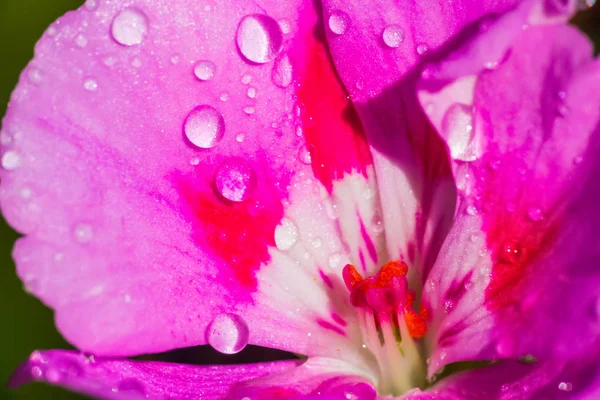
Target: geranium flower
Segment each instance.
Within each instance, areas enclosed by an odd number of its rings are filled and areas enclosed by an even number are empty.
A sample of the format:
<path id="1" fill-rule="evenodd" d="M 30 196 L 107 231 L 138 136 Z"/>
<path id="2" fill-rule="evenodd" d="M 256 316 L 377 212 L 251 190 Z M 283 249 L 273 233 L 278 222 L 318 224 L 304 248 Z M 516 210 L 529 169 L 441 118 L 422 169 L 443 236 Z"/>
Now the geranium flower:
<path id="1" fill-rule="evenodd" d="M 48 28 L 14 93 L 3 124 L 0 199 L 5 218 L 24 235 L 15 246 L 14 257 L 25 288 L 55 310 L 58 329 L 83 353 L 56 350 L 36 352 L 14 375 L 12 385 L 40 379 L 100 398 L 251 399 L 288 398 L 371 399 L 389 397 L 408 399 L 592 399 L 600 395 L 599 243 L 598 238 L 600 65 L 583 35 L 565 24 L 577 3 L 560 0 L 355 1 L 89 0 L 80 10 L 68 14 Z M 184 365 L 128 360 L 124 357 L 207 344 L 224 353 L 238 353 L 247 343 L 303 354 L 306 360 L 223 366 Z"/>

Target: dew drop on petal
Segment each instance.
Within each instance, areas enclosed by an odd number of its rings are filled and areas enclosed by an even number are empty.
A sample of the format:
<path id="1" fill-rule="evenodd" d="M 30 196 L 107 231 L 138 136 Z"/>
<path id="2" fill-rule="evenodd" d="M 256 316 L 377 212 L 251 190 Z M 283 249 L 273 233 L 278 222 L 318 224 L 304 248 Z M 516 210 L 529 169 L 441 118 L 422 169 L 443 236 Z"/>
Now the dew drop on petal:
<path id="1" fill-rule="evenodd" d="M 258 185 L 258 178 L 254 167 L 247 161 L 241 158 L 233 158 L 227 160 L 220 165 L 215 175 L 215 186 L 219 194 L 224 198 L 233 202 L 239 202 L 247 200 L 252 196 Z"/>
<path id="2" fill-rule="evenodd" d="M 423 43 L 420 43 L 416 45 L 416 50 L 419 55 L 423 55 L 429 51 L 429 47 L 427 44 Z"/>
<path id="3" fill-rule="evenodd" d="M 477 214 L 477 208 L 473 205 L 469 205 L 468 207 L 467 205 L 466 212 L 467 214 L 473 216 Z"/>
<path id="4" fill-rule="evenodd" d="M 244 17 L 240 22 L 237 29 L 236 38 L 237 45 L 240 52 L 248 61 L 261 64 L 269 62 L 276 58 L 281 50 L 283 42 L 283 34 L 279 25 L 274 19 L 267 15 L 261 14 L 252 14 Z"/>
<path id="5" fill-rule="evenodd" d="M 530 207 L 528 211 L 528 217 L 533 221 L 537 221 L 541 220 L 543 216 L 542 211 L 540 208 L 536 207 Z"/>
<path id="6" fill-rule="evenodd" d="M 442 124 L 442 130 L 448 144 L 452 158 L 456 160 L 465 161 L 474 161 L 481 155 L 482 149 L 475 137 L 475 133 L 473 127 L 473 114 L 470 106 L 462 104 L 456 103 L 449 108 L 444 117 Z"/>
<path id="7" fill-rule="evenodd" d="M 392 48 L 396 48 L 400 46 L 404 39 L 404 33 L 402 29 L 399 25 L 389 25 L 383 30 L 382 37 L 383 41 L 388 47 Z"/>
<path id="8" fill-rule="evenodd" d="M 256 92 L 257 94 L 256 88 L 252 87 L 249 87 L 247 91 L 247 96 L 252 99 L 256 97 Z"/>
<path id="9" fill-rule="evenodd" d="M 190 159 L 190 165 L 194 166 L 199 165 L 200 161 L 201 160 L 197 157 L 193 157 L 195 158 Z"/>
<path id="10" fill-rule="evenodd" d="M 572 390 L 572 384 L 568 382 L 560 382 L 558 386 L 558 388 L 559 390 L 568 392 Z"/>
<path id="11" fill-rule="evenodd" d="M 279 225 L 275 228 L 274 237 L 275 243 L 278 249 L 284 251 L 291 249 L 297 242 L 299 235 L 298 228 L 295 223 L 291 220 L 284 217 L 281 221 Z"/>
<path id="12" fill-rule="evenodd" d="M 130 46 L 139 45 L 143 41 L 148 29 L 148 20 L 145 14 L 140 10 L 133 8 L 127 8 L 119 13 L 112 22 L 111 31 L 112 36 L 117 43 L 126 46 Z"/>
<path id="13" fill-rule="evenodd" d="M 341 267 L 342 261 L 342 255 L 338 253 L 334 253 L 328 257 L 328 263 L 330 268 L 335 269 Z"/>
<path id="14" fill-rule="evenodd" d="M 336 35 L 343 35 L 346 31 L 349 25 L 350 18 L 345 12 L 338 10 L 334 10 L 330 16 L 328 22 L 329 29 Z"/>
<path id="15" fill-rule="evenodd" d="M 315 151 L 313 147 L 309 145 L 302 145 L 299 150 L 298 153 L 298 157 L 301 162 L 308 165 L 312 164 L 313 160 L 314 151 Z"/>
<path id="16" fill-rule="evenodd" d="M 200 105 L 190 111 L 187 116 L 183 128 L 186 138 L 194 145 L 200 148 L 208 149 L 213 147 L 223 138 L 225 130 L 225 123 L 223 117 L 220 112 L 213 107 L 208 105 Z"/>
<path id="17" fill-rule="evenodd" d="M 244 142 L 245 138 L 245 134 L 244 133 L 240 133 L 236 135 L 236 138 L 235 138 L 238 143 L 240 143 Z"/>
<path id="18" fill-rule="evenodd" d="M 320 248 L 323 243 L 322 239 L 318 237 L 312 239 L 311 244 L 315 249 Z"/>
<path id="19" fill-rule="evenodd" d="M 82 34 L 78 34 L 75 39 L 75 43 L 78 47 L 82 48 L 86 47 L 88 42 L 86 37 Z"/>
<path id="20" fill-rule="evenodd" d="M 255 113 L 255 108 L 252 106 L 245 106 L 243 109 L 244 113 L 248 114 L 246 115 L 251 115 Z"/>
<path id="21" fill-rule="evenodd" d="M 274 84 L 279 87 L 284 88 L 290 85 L 292 81 L 293 73 L 292 65 L 286 53 L 276 59 L 273 67 L 271 77 Z"/>
<path id="22" fill-rule="evenodd" d="M 225 92 L 223 93 L 221 93 L 219 98 L 220 98 L 221 101 L 225 102 L 229 100 L 229 94 Z"/>
<path id="23" fill-rule="evenodd" d="M 208 60 L 199 60 L 194 67 L 194 74 L 198 80 L 203 81 L 208 81 L 213 79 L 215 73 L 216 67 L 212 61 Z"/>
<path id="24" fill-rule="evenodd" d="M 249 330 L 245 321 L 239 316 L 235 314 L 220 314 L 215 317 L 207 328 L 206 335 L 207 342 L 216 350 L 225 354 L 234 354 L 239 352 L 244 349 L 248 342 L 249 338 Z"/>
<path id="25" fill-rule="evenodd" d="M 98 84 L 96 80 L 91 78 L 84 80 L 84 89 L 88 91 L 94 91 L 98 88 Z"/>
<path id="26" fill-rule="evenodd" d="M 93 237 L 93 230 L 92 226 L 86 223 L 80 223 L 75 227 L 74 234 L 76 240 L 81 243 L 87 243 L 91 241 Z"/>
<path id="27" fill-rule="evenodd" d="M 16 169 L 21 166 L 21 158 L 17 152 L 12 150 L 8 150 L 10 151 L 5 152 L 2 158 L 0 163 L 2 167 L 6 170 L 11 171 Z"/>
<path id="28" fill-rule="evenodd" d="M 292 28 L 291 23 L 289 20 L 285 19 L 280 19 L 278 22 L 278 23 L 283 34 L 287 34 L 290 33 Z"/>
<path id="29" fill-rule="evenodd" d="M 86 0 L 85 5 L 86 9 L 92 11 L 96 9 L 98 4 L 97 1 L 98 0 Z"/>

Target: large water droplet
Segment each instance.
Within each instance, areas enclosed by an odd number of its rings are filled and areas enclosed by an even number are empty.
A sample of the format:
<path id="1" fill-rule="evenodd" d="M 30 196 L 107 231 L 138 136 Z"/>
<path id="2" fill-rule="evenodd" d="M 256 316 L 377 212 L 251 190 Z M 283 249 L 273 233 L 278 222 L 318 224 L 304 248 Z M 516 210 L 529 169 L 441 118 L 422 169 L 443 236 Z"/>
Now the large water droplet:
<path id="1" fill-rule="evenodd" d="M 208 105 L 199 105 L 191 111 L 186 118 L 183 129 L 186 137 L 192 144 L 200 148 L 208 149 L 214 147 L 223 137 L 225 130 L 225 123 L 223 117 L 220 112 L 213 107 Z"/>
<path id="2" fill-rule="evenodd" d="M 350 19 L 348 15 L 344 12 L 340 10 L 334 10 L 330 16 L 328 21 L 328 25 L 331 31 L 332 32 L 337 35 L 343 35 L 346 31 L 349 25 Z"/>
<path id="3" fill-rule="evenodd" d="M 249 338 L 249 330 L 247 325 L 243 319 L 237 315 L 233 314 L 220 314 L 214 318 L 208 327 L 206 333 L 206 339 L 211 346 L 216 350 L 225 354 L 234 354 L 240 352 L 247 345 Z"/>
<path id="4" fill-rule="evenodd" d="M 389 25 L 383 30 L 382 37 L 383 41 L 387 46 L 392 48 L 396 48 L 400 46 L 404 39 L 404 33 L 402 29 L 399 25 Z"/>
<path id="5" fill-rule="evenodd" d="M 6 152 L 5 152 L 1 160 L 1 166 L 6 170 L 11 171 L 16 169 L 21 166 L 21 157 L 16 151 L 10 150 Z"/>
<path id="6" fill-rule="evenodd" d="M 258 180 L 256 172 L 252 165 L 243 159 L 239 158 L 232 158 L 222 163 L 217 170 L 215 177 L 215 186 L 218 192 L 226 199 L 235 202 L 240 202 L 246 200 L 252 196 L 258 184 Z"/>
<path id="7" fill-rule="evenodd" d="M 292 81 L 293 76 L 293 72 L 292 65 L 286 53 L 276 59 L 272 71 L 272 81 L 276 86 L 284 88 L 290 85 Z"/>
<path id="8" fill-rule="evenodd" d="M 294 222 L 287 218 L 283 218 L 280 223 L 275 229 L 274 236 L 275 243 L 278 249 L 284 251 L 291 249 L 297 242 L 299 235 L 298 228 Z"/>
<path id="9" fill-rule="evenodd" d="M 308 165 L 312 164 L 313 160 L 314 153 L 315 151 L 313 146 L 307 145 L 302 145 L 299 150 L 298 155 L 299 160 L 303 163 Z"/>
<path id="10" fill-rule="evenodd" d="M 148 20 L 145 14 L 140 10 L 133 8 L 127 8 L 119 13 L 112 22 L 111 33 L 115 41 L 120 44 L 126 46 L 131 46 L 140 44 L 143 40 L 148 30 Z"/>
<path id="11" fill-rule="evenodd" d="M 255 63 L 266 63 L 272 61 L 280 53 L 283 42 L 283 34 L 279 25 L 274 19 L 267 15 L 261 14 L 253 14 L 244 17 L 239 23 L 236 35 L 236 40 L 239 50 L 244 57 L 248 60 Z"/>
<path id="12" fill-rule="evenodd" d="M 79 223 L 75 228 L 74 232 L 75 238 L 78 242 L 83 243 L 87 243 L 91 241 L 93 237 L 93 230 L 92 226 L 86 223 Z"/>
<path id="13" fill-rule="evenodd" d="M 214 76 L 216 68 L 215 64 L 209 60 L 199 60 L 194 67 L 194 76 L 201 81 L 206 81 L 211 80 Z"/>
<path id="14" fill-rule="evenodd" d="M 560 382 L 558 386 L 558 389 L 562 391 L 570 392 L 572 389 L 572 384 L 568 382 Z"/>
<path id="15" fill-rule="evenodd" d="M 473 114 L 471 108 L 466 105 L 457 103 L 451 106 L 446 113 L 442 124 L 442 128 L 453 159 L 464 161 L 472 161 L 477 159 L 482 153 L 482 149 L 475 137 L 475 133 L 473 127 Z"/>
<path id="16" fill-rule="evenodd" d="M 416 50 L 419 55 L 423 55 L 429 51 L 429 47 L 427 44 L 423 43 L 420 43 L 416 45 Z"/>

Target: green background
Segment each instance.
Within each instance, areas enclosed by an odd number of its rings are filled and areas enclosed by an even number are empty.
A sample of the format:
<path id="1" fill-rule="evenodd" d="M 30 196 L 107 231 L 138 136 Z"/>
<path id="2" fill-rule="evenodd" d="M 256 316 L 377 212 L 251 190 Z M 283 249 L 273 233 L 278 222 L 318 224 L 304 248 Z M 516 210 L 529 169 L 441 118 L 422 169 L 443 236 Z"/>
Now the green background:
<path id="1" fill-rule="evenodd" d="M 14 266 L 10 256 L 12 246 L 17 236 L 0 217 L 0 321 L 3 321 L 0 330 L 0 399 L 83 399 L 80 396 L 42 384 L 29 384 L 14 391 L 3 388 L 13 370 L 35 349 L 66 348 L 70 347 L 61 337 L 54 327 L 52 313 L 37 300 L 24 292 L 21 284 L 15 274 Z M 49 24 L 68 10 L 82 5 L 82 0 L 0 0 L 0 116 L 4 114 L 5 106 L 8 102 L 9 96 L 17 81 L 20 72 L 32 56 L 33 45 Z M 587 33 L 591 36 L 597 45 L 600 41 L 600 6 L 595 6 L 590 10 L 577 16 L 575 22 Z"/>

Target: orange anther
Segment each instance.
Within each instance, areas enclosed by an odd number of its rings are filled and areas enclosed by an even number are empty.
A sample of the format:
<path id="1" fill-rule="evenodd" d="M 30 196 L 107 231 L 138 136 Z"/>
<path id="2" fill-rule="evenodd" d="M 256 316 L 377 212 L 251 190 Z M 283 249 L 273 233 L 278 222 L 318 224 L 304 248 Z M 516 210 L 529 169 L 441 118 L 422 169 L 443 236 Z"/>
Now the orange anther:
<path id="1" fill-rule="evenodd" d="M 410 308 L 406 307 L 404 313 L 404 317 L 409 333 L 412 338 L 417 339 L 422 338 L 426 333 L 426 324 L 423 318 Z"/>
<path id="2" fill-rule="evenodd" d="M 404 262 L 400 261 L 392 261 L 384 264 L 377 275 L 377 280 L 379 285 L 384 285 L 389 282 L 392 278 L 397 277 L 401 277 L 406 275 L 408 271 L 408 266 Z"/>
<path id="3" fill-rule="evenodd" d="M 345 283 L 347 287 L 350 291 L 356 286 L 356 284 L 363 280 L 362 276 L 356 269 L 353 265 L 347 264 L 343 270 L 343 278 Z"/>

